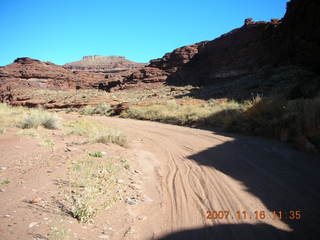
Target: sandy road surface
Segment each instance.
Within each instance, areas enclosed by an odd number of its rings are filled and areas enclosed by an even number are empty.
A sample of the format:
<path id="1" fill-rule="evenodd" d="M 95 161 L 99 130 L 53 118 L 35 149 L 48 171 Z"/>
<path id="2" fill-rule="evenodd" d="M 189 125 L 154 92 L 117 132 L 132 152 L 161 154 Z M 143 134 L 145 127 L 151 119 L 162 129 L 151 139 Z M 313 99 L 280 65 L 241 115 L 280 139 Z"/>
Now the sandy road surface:
<path id="1" fill-rule="evenodd" d="M 279 142 L 257 138 L 233 135 L 229 137 L 207 130 L 194 129 L 151 122 L 122 119 L 105 119 L 97 117 L 108 125 L 116 126 L 126 132 L 134 141 L 133 147 L 136 151 L 138 160 L 144 172 L 148 172 L 151 177 L 148 182 L 148 186 L 151 197 L 160 200 L 150 209 L 139 209 L 148 216 L 147 225 L 138 229 L 140 239 L 160 238 L 165 239 L 318 239 L 320 218 L 320 186 L 319 161 L 317 157 L 298 152 Z M 274 210 L 282 211 L 282 218 L 278 219 L 273 213 Z M 211 219 L 207 219 L 208 215 L 207 211 L 217 211 L 212 213 Z"/>
<path id="2" fill-rule="evenodd" d="M 63 131 L 38 130 L 43 134 L 50 135 L 56 144 L 54 149 L 39 146 L 41 139 L 15 135 L 17 130 L 11 129 L 0 138 L 0 178 L 0 239 L 38 239 L 50 239 L 51 226 L 63 222 L 63 226 L 70 228 L 75 239 L 83 240 L 100 239 L 130 240 L 167 239 L 319 239 L 320 229 L 320 191 L 319 157 L 301 153 L 280 142 L 253 137 L 217 133 L 213 131 L 189 128 L 152 122 L 93 116 L 80 118 L 94 119 L 111 128 L 119 128 L 128 136 L 129 148 L 122 148 L 116 145 L 90 144 L 74 144 L 83 140 L 75 136 L 65 136 Z M 140 184 L 134 194 L 141 190 L 141 197 L 137 204 L 132 205 L 122 201 L 106 211 L 101 211 L 93 225 L 78 223 L 57 204 L 63 197 L 57 184 L 57 179 L 65 179 L 69 161 L 93 151 L 104 151 L 111 156 L 118 156 L 128 160 L 131 167 L 121 186 L 126 186 L 132 181 Z M 61 114 L 65 121 L 78 119 L 79 115 Z M 30 204 L 28 201 L 40 196 L 44 200 L 38 204 Z M 281 211 L 281 220 L 273 214 L 274 210 Z M 70 152 L 64 149 L 73 143 Z"/>

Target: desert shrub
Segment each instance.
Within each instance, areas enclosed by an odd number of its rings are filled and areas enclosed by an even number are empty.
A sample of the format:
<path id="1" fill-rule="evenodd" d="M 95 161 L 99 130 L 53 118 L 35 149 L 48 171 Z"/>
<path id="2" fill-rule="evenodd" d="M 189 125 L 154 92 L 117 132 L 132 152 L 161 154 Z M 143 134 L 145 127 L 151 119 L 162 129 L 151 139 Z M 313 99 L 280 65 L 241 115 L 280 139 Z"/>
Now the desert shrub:
<path id="1" fill-rule="evenodd" d="M 7 130 L 3 127 L 0 127 L 0 135 L 5 133 L 6 131 Z"/>
<path id="2" fill-rule="evenodd" d="M 126 136 L 122 133 L 113 129 L 101 128 L 102 129 L 97 129 L 94 134 L 91 135 L 91 138 L 93 142 L 97 143 L 101 143 L 105 144 L 112 143 L 125 147 L 127 144 L 127 140 Z"/>
<path id="3" fill-rule="evenodd" d="M 116 165 L 112 159 L 92 159 L 88 158 L 73 159 L 71 167 L 69 169 L 69 179 L 67 188 L 66 196 L 70 204 L 70 210 L 74 218 L 78 219 L 81 222 L 93 222 L 96 215 L 100 209 L 110 208 L 117 199 L 119 194 L 116 187 L 118 174 L 120 170 L 120 165 Z"/>
<path id="4" fill-rule="evenodd" d="M 85 222 L 84 223 L 88 222 L 92 222 L 94 217 L 95 217 L 97 211 L 94 207 L 93 209 L 91 202 L 86 199 L 83 199 L 83 197 L 81 198 L 77 198 L 72 209 L 72 213 L 73 217 L 77 219 L 81 222 Z"/>
<path id="5" fill-rule="evenodd" d="M 320 126 L 320 98 L 312 99 L 303 99 L 289 100 L 273 98 L 274 99 L 264 99 L 254 103 L 244 113 L 244 120 L 248 130 L 254 133 L 260 129 L 272 136 L 277 136 L 279 129 L 288 129 L 290 136 L 311 136 L 319 134 Z"/>
<path id="6" fill-rule="evenodd" d="M 314 99 L 302 99 L 292 100 L 288 102 L 285 109 L 285 113 L 282 119 L 287 127 L 290 128 L 291 132 L 296 135 L 300 135 L 315 136 L 320 136 L 320 98 L 316 98 Z"/>
<path id="7" fill-rule="evenodd" d="M 76 121 L 68 123 L 68 125 L 70 128 L 68 134 L 73 134 L 81 136 L 87 136 L 92 130 L 93 129 L 97 128 L 97 126 L 95 122 L 86 120 L 79 120 L 77 121 Z"/>
<path id="8" fill-rule="evenodd" d="M 20 120 L 17 124 L 17 126 L 23 129 L 36 128 L 38 128 L 41 123 L 42 118 L 41 114 L 35 113 L 27 114 L 25 114 L 22 120 Z"/>
<path id="9" fill-rule="evenodd" d="M 176 102 L 172 100 L 164 104 L 159 104 L 147 106 L 132 106 L 126 111 L 121 114 L 122 117 L 126 117 L 146 120 L 159 121 L 169 123 L 184 125 L 208 125 L 218 127 L 225 127 L 231 124 L 237 118 L 243 107 L 244 106 L 233 101 L 222 103 L 211 101 L 207 104 L 187 105 L 181 105 L 176 103 Z"/>
<path id="10" fill-rule="evenodd" d="M 60 127 L 60 120 L 58 116 L 53 114 L 44 114 L 42 120 L 41 125 L 46 128 L 49 129 L 59 129 Z"/>
<path id="11" fill-rule="evenodd" d="M 70 123 L 71 131 L 70 129 L 69 134 L 74 134 L 82 136 L 88 136 L 91 141 L 91 142 L 107 144 L 111 143 L 116 144 L 122 146 L 126 146 L 127 144 L 127 139 L 125 135 L 120 131 L 113 129 L 107 128 L 96 122 L 85 120 L 81 120 Z"/>
<path id="12" fill-rule="evenodd" d="M 55 114 L 50 113 L 40 109 L 30 109 L 22 107 L 13 107 L 3 103 L 0 103 L 0 124 L 6 126 L 16 126 L 23 129 L 37 128 L 41 126 L 48 129 L 60 129 L 60 118 Z"/>
<path id="13" fill-rule="evenodd" d="M 101 103 L 103 104 L 98 104 L 93 106 L 91 105 L 85 106 L 85 107 L 81 109 L 80 114 L 87 115 L 91 115 L 96 114 L 108 116 L 112 115 L 113 112 L 111 106 L 109 104 Z"/>
<path id="14" fill-rule="evenodd" d="M 268 135 L 272 136 L 274 131 L 281 123 L 281 118 L 285 111 L 286 107 L 286 101 L 282 99 L 265 99 L 259 98 L 252 101 L 247 102 L 247 107 L 243 114 L 243 120 L 245 124 L 245 131 L 253 133 L 260 131 L 264 132 L 263 136 L 264 135 Z"/>
<path id="15" fill-rule="evenodd" d="M 288 141 L 294 141 L 298 137 L 305 137 L 316 146 L 320 146 L 320 98 L 288 100 L 283 98 L 264 98 L 257 96 L 251 100 L 242 102 L 228 101 L 209 100 L 207 104 L 183 105 L 178 104 L 172 101 L 170 103 L 145 106 L 132 106 L 120 115 L 124 117 L 164 122 L 168 123 L 186 125 L 203 125 L 210 126 L 225 130 L 263 136 L 279 138 L 282 130 L 288 131 Z"/>
<path id="16" fill-rule="evenodd" d="M 32 110 L 28 113 L 25 113 L 25 114 L 21 120 L 17 122 L 17 126 L 22 129 L 37 128 L 40 126 L 42 126 L 48 129 L 56 129 L 60 128 L 60 118 L 54 114 L 48 113 L 42 110 Z"/>

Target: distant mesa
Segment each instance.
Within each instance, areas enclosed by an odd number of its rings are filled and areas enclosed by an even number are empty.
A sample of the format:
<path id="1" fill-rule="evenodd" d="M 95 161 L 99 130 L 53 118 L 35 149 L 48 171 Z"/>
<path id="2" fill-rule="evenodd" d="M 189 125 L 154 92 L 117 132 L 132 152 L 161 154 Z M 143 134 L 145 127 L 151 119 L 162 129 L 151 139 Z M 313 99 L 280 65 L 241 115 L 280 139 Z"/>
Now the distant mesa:
<path id="1" fill-rule="evenodd" d="M 75 70 L 81 70 L 99 72 L 110 73 L 119 72 L 137 69 L 141 68 L 146 65 L 143 63 L 139 63 L 129 60 L 122 56 L 105 56 L 95 55 L 93 56 L 84 56 L 81 60 L 65 64 L 64 67 L 68 69 Z"/>

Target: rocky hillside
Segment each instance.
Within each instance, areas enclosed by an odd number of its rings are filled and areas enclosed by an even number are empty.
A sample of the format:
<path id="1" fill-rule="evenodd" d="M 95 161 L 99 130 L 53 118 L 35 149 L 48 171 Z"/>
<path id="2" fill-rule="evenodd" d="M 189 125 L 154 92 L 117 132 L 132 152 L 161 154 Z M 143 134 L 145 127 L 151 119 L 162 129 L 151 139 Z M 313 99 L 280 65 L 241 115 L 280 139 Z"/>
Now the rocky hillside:
<path id="1" fill-rule="evenodd" d="M 64 65 L 65 68 L 75 70 L 82 70 L 98 72 L 115 72 L 126 71 L 135 69 L 143 67 L 145 64 L 141 63 L 137 63 L 129 60 L 124 57 L 120 56 L 100 56 L 96 55 L 94 56 L 84 56 L 81 60 L 74 62 L 68 63 Z"/>
<path id="2" fill-rule="evenodd" d="M 3 101 L 10 97 L 11 89 L 22 88 L 32 88 L 55 89 L 63 89 L 90 88 L 102 81 L 106 81 L 105 75 L 101 73 L 97 73 L 81 71 L 73 71 L 66 69 L 61 66 L 48 62 L 43 62 L 25 57 L 16 59 L 13 63 L 6 66 L 0 67 L 0 101 Z"/>
<path id="3" fill-rule="evenodd" d="M 213 40 L 179 48 L 170 53 L 165 54 L 162 58 L 152 60 L 148 66 L 133 73 L 122 80 L 124 85 L 136 84 L 140 82 L 146 83 L 155 82 L 164 82 L 175 85 L 203 85 L 220 86 L 215 96 L 225 97 L 229 94 L 232 97 L 256 94 L 267 94 L 273 91 L 275 86 L 282 85 L 278 92 L 287 91 L 290 96 L 292 89 L 296 97 L 309 94 L 304 89 L 300 90 L 302 84 L 307 84 L 309 89 L 320 89 L 320 81 L 314 79 L 319 75 L 320 57 L 320 14 L 320 2 L 316 0 L 291 0 L 287 5 L 287 11 L 283 19 L 271 19 L 271 21 L 254 21 L 250 18 L 246 19 L 242 27 L 233 30 Z"/>
<path id="4" fill-rule="evenodd" d="M 316 0 L 291 0 L 287 5 L 287 12 L 282 20 L 273 19 L 269 22 L 255 22 L 251 19 L 247 19 L 242 27 L 234 30 L 214 40 L 209 42 L 186 64 L 181 67 L 177 73 L 170 75 L 169 82 L 173 83 L 190 84 L 213 84 L 219 80 L 224 79 L 234 79 L 257 72 L 262 69 L 273 68 L 288 65 L 302 66 L 311 71 L 319 73 L 320 59 L 320 30 L 319 26 L 320 22 L 320 2 Z"/>
<path id="5" fill-rule="evenodd" d="M 135 71 L 131 74 L 127 76 L 122 79 L 122 85 L 126 86 L 139 83 L 150 83 L 165 82 L 170 74 L 175 72 L 185 64 L 189 62 L 192 57 L 198 53 L 199 49 L 203 47 L 208 42 L 204 41 L 202 42 L 187 46 L 185 46 L 175 49 L 173 52 L 165 54 L 162 58 L 151 60 L 149 64 L 145 67 L 141 69 Z"/>

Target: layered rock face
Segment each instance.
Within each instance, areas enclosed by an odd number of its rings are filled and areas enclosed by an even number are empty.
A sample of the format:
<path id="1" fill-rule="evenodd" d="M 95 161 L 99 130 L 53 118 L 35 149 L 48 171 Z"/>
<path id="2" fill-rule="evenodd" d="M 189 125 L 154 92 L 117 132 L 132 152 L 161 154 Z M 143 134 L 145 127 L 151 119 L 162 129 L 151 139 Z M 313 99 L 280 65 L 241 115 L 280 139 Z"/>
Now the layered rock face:
<path id="1" fill-rule="evenodd" d="M 179 48 L 170 53 L 165 54 L 162 58 L 151 60 L 149 65 L 142 69 L 136 71 L 129 75 L 124 77 L 121 82 L 124 86 L 132 84 L 143 83 L 166 82 L 167 84 L 182 85 L 194 84 L 195 85 L 213 85 L 227 81 L 229 82 L 243 77 L 267 74 L 275 69 L 281 71 L 281 67 L 292 66 L 300 67 L 320 75 L 320 27 L 320 2 L 316 0 L 291 0 L 287 6 L 287 11 L 283 19 L 272 19 L 268 22 L 264 21 L 255 22 L 252 18 L 245 19 L 243 26 L 233 30 L 211 41 L 207 41 Z"/>
<path id="2" fill-rule="evenodd" d="M 99 72 L 118 72 L 132 70 L 140 68 L 146 65 L 143 63 L 138 63 L 128 60 L 124 57 L 120 56 L 102 56 L 96 55 L 94 56 L 84 56 L 82 60 L 65 64 L 64 67 L 68 69 L 77 70 L 81 70 Z"/>
<path id="3" fill-rule="evenodd" d="M 197 54 L 202 47 L 208 42 L 204 41 L 202 42 L 191 45 L 175 49 L 173 52 L 165 54 L 162 58 L 154 59 L 156 60 L 151 60 L 149 65 L 147 66 L 149 67 L 158 68 L 170 73 L 176 72 L 180 67 L 189 62 L 192 57 Z"/>
<path id="4" fill-rule="evenodd" d="M 128 76 L 124 77 L 122 81 L 124 87 L 125 86 L 141 82 L 144 83 L 150 83 L 165 82 L 170 74 L 174 73 L 179 69 L 185 64 L 189 62 L 192 57 L 197 54 L 202 47 L 208 42 L 205 41 L 191 45 L 182 47 L 174 50 L 173 52 L 165 54 L 162 58 L 155 59 L 150 61 L 149 65 L 145 67 L 134 72 Z"/>
<path id="5" fill-rule="evenodd" d="M 296 65 L 305 67 L 313 71 L 320 73 L 320 30 L 319 26 L 320 22 L 320 2 L 316 0 L 291 0 L 287 6 L 287 12 L 282 20 L 273 19 L 269 22 L 255 22 L 251 19 L 246 19 L 244 25 L 240 28 L 234 30 L 204 45 L 194 57 L 168 78 L 168 82 L 174 84 L 195 84 L 200 85 L 213 84 L 222 79 L 234 79 L 246 75 L 254 73 L 263 68 L 274 68 L 286 65 Z"/>
<path id="6" fill-rule="evenodd" d="M 10 100 L 11 89 L 24 88 L 32 88 L 55 89 L 68 89 L 91 88 L 98 82 L 105 81 L 105 75 L 101 73 L 96 73 L 80 71 L 72 71 L 49 62 L 43 62 L 25 57 L 16 59 L 13 63 L 3 67 L 0 67 L 0 101 Z"/>

